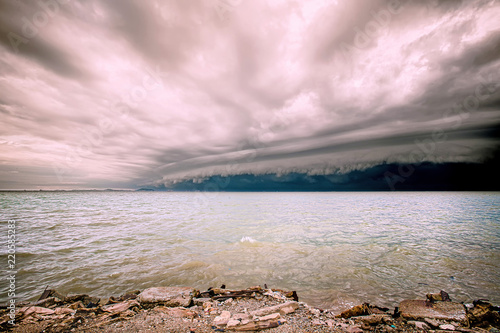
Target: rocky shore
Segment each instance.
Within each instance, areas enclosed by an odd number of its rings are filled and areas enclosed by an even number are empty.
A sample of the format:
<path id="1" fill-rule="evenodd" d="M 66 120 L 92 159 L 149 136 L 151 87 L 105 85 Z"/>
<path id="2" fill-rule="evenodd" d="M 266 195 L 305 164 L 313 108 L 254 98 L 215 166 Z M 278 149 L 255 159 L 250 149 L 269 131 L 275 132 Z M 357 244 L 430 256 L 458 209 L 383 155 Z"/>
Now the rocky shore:
<path id="1" fill-rule="evenodd" d="M 389 309 L 366 303 L 358 305 L 341 313 L 335 313 L 331 310 L 315 308 L 299 301 L 296 292 L 257 286 L 242 290 L 229 290 L 223 286 L 201 292 L 193 288 L 183 287 L 160 287 L 128 292 L 120 296 L 101 299 L 87 295 L 61 295 L 55 290 L 45 290 L 37 302 L 16 304 L 15 310 L 6 305 L 0 306 L 0 327 L 2 331 L 30 333 L 35 332 L 217 332 L 244 331 L 291 332 L 344 332 L 351 333 L 374 332 L 483 332 L 500 333 L 500 309 L 484 300 L 477 300 L 470 304 L 452 302 L 446 291 L 427 295 L 420 300 L 402 300 L 397 308 Z"/>

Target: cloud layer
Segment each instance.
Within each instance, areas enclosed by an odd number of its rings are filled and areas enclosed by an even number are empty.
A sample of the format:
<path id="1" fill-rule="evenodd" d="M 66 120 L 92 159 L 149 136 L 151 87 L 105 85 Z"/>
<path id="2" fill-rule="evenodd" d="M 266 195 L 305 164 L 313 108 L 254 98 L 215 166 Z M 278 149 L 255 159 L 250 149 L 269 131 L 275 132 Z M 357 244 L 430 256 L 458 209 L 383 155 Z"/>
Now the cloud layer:
<path id="1" fill-rule="evenodd" d="M 147 185 L 168 186 L 187 180 L 202 180 L 213 176 L 303 173 L 311 175 L 343 174 L 384 164 L 403 164 L 467 162 L 481 163 L 492 155 L 499 143 L 500 103 L 500 4 L 496 1 L 307 1 L 221 0 L 165 1 L 73 1 L 41 0 L 34 5 L 12 0 L 1 0 L 0 13 L 0 188 L 134 188 Z"/>

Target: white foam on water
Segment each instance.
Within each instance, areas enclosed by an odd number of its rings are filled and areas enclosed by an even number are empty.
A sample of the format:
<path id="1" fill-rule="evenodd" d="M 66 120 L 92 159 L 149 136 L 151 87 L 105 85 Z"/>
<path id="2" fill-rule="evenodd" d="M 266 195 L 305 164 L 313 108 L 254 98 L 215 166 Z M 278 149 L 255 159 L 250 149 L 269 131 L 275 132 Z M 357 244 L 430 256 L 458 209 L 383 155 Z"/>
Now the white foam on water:
<path id="1" fill-rule="evenodd" d="M 244 243 L 243 242 L 255 243 L 257 241 L 252 238 L 248 236 L 245 236 L 241 238 L 240 242 Z"/>

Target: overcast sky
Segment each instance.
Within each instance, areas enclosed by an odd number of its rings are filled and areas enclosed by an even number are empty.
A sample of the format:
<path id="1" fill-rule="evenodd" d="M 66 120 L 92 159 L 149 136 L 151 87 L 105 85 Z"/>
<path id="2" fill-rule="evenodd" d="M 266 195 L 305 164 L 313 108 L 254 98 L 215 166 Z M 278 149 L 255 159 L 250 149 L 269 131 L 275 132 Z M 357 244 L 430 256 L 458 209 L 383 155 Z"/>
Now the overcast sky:
<path id="1" fill-rule="evenodd" d="M 345 0 L 285 1 L 281 0 L 99 1 L 44 0 L 32 1 L 0 0 L 0 189 L 125 188 L 169 184 L 188 179 L 200 180 L 213 175 L 309 173 L 315 175 L 343 173 L 387 163 L 454 162 L 483 162 L 499 144 L 497 127 L 500 121 L 500 1 L 407 1 Z"/>

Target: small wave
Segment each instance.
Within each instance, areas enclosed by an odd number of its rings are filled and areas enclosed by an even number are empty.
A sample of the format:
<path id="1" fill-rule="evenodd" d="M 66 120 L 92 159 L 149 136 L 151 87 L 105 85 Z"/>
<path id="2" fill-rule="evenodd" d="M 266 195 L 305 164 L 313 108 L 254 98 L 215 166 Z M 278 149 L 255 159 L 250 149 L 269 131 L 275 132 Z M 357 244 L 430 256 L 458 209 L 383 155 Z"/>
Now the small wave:
<path id="1" fill-rule="evenodd" d="M 256 240 L 248 236 L 245 236 L 241 238 L 240 242 L 243 243 L 245 242 L 254 243 L 256 242 Z"/>

